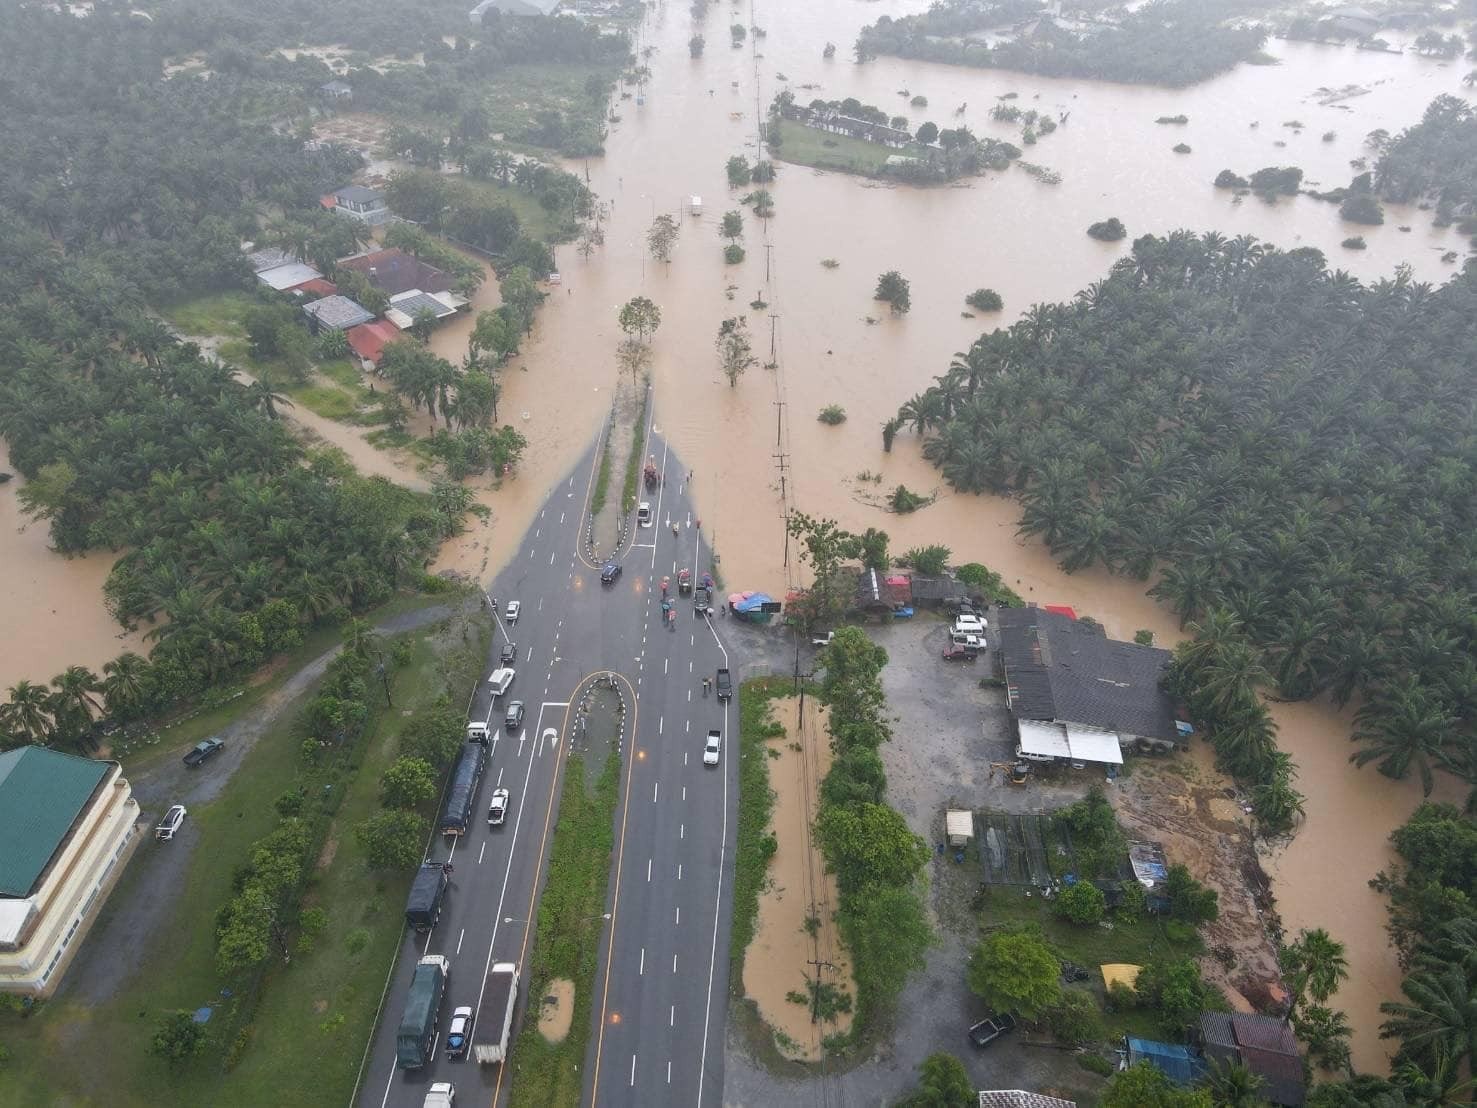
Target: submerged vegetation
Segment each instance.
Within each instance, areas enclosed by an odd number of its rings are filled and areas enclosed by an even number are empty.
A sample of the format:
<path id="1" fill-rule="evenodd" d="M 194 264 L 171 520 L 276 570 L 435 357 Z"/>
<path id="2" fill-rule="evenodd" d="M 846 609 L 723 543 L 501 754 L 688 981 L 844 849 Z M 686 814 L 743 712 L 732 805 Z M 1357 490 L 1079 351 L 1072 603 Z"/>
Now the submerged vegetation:
<path id="1" fill-rule="evenodd" d="M 884 54 L 986 68 L 1010 69 L 1058 77 L 1076 77 L 1177 86 L 1189 85 L 1256 58 L 1266 35 L 1263 29 L 1237 25 L 1234 16 L 1248 4 L 1219 5 L 1205 0 L 1163 0 L 1120 16 L 1073 27 L 1047 13 L 1044 5 L 1027 0 L 944 0 L 918 15 L 896 18 L 884 16 L 862 30 L 855 47 L 859 60 Z M 1002 29 L 1034 19 L 1033 31 L 991 45 L 971 37 L 979 32 Z"/>

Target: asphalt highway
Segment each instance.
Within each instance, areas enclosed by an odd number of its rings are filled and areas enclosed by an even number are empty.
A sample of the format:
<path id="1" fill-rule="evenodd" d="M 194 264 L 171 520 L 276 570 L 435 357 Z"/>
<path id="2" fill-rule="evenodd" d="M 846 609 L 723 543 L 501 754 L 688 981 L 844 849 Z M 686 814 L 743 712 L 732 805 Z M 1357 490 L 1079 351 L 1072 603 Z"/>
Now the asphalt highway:
<path id="1" fill-rule="evenodd" d="M 509 1053 L 526 1018 L 536 1018 L 526 981 L 540 888 L 544 879 L 573 715 L 587 685 L 613 672 L 630 710 L 610 885 L 596 981 L 584 1103 L 601 1105 L 720 1104 L 737 774 L 728 756 L 730 719 L 737 724 L 736 702 L 720 703 L 701 686 L 727 659 L 715 619 L 694 615 L 690 596 L 678 596 L 677 571 L 710 572 L 710 557 L 686 494 L 686 475 L 658 434 L 647 441 L 662 470 L 662 484 L 651 495 L 653 526 L 640 528 L 633 517 L 621 552 L 622 576 L 605 587 L 583 551 L 584 517 L 597 457 L 592 447 L 568 479 L 552 490 L 511 563 L 486 590 L 497 601 L 498 628 L 485 670 L 490 675 L 506 642 L 517 644 L 517 675 L 510 690 L 494 702 L 484 676 L 471 700 L 469 718 L 488 721 L 492 744 L 466 835 L 434 840 L 427 859 L 452 862 L 451 886 L 437 926 L 424 936 L 407 929 L 365 1060 L 355 1104 L 362 1108 L 419 1108 L 432 1081 L 454 1082 L 458 1106 L 505 1104 L 510 1086 L 501 1066 L 445 1057 L 444 1036 L 456 1006 L 478 1007 L 487 968 L 494 962 L 518 962 L 523 979 Z M 395 1037 L 415 963 L 425 953 L 444 954 L 452 964 L 431 1061 L 419 1071 L 396 1068 Z M 511 790 L 504 825 L 488 827 L 486 806 L 498 786 Z M 702 764 L 708 730 L 721 729 L 725 745 L 717 768 Z M 502 724 L 506 704 L 514 699 L 527 706 L 523 728 L 507 734 Z M 663 621 L 661 577 L 669 576 L 674 620 Z M 507 622 L 506 605 L 521 602 L 517 623 Z"/>

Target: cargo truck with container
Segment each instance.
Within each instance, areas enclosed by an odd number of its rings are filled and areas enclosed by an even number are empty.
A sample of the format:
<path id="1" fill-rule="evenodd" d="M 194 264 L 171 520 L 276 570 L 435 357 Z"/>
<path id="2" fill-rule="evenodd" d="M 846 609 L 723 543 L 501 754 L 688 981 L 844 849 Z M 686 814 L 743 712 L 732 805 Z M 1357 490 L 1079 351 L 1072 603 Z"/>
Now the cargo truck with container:
<path id="1" fill-rule="evenodd" d="M 420 867 L 413 882 L 408 898 L 405 913 L 407 924 L 422 933 L 432 930 L 437 922 L 449 884 L 449 867 L 444 862 L 425 862 Z"/>
<path id="2" fill-rule="evenodd" d="M 505 1062 L 512 1024 L 518 996 L 519 976 L 517 965 L 513 963 L 496 963 L 491 966 L 485 981 L 484 988 L 475 1023 L 473 1050 L 476 1061 L 480 1064 L 493 1064 Z"/>
<path id="3" fill-rule="evenodd" d="M 449 976 L 450 963 L 444 955 L 426 955 L 419 960 L 414 973 L 397 1033 L 396 1044 L 397 1065 L 404 1069 L 418 1069 L 424 1067 L 431 1055 L 439 1012 Z"/>
<path id="4" fill-rule="evenodd" d="M 469 742 L 463 745 L 461 757 L 453 773 L 440 821 L 439 828 L 444 835 L 459 836 L 466 833 L 470 824 L 476 796 L 488 748 L 478 742 Z"/>

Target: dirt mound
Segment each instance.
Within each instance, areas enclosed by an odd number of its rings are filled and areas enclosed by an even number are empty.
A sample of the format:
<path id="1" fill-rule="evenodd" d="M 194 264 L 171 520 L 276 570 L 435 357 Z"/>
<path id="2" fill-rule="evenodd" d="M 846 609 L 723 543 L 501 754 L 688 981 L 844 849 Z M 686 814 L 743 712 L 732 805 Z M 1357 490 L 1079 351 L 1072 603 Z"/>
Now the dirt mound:
<path id="1" fill-rule="evenodd" d="M 1161 842 L 1170 863 L 1183 863 L 1197 879 L 1218 892 L 1220 917 L 1201 931 L 1211 955 L 1201 960 L 1205 978 L 1223 988 L 1233 1006 L 1245 1010 L 1273 1008 L 1283 994 L 1274 936 L 1279 928 L 1266 877 L 1258 860 L 1249 817 L 1225 792 L 1226 781 L 1207 766 L 1185 759 L 1162 762 L 1137 759 L 1132 772 L 1109 793 L 1123 825 L 1131 836 Z"/>
<path id="2" fill-rule="evenodd" d="M 558 978 L 550 983 L 541 1004 L 538 1025 L 539 1032 L 549 1043 L 556 1044 L 562 1042 L 568 1034 L 572 1020 L 574 996 L 574 984 L 570 979 Z"/>

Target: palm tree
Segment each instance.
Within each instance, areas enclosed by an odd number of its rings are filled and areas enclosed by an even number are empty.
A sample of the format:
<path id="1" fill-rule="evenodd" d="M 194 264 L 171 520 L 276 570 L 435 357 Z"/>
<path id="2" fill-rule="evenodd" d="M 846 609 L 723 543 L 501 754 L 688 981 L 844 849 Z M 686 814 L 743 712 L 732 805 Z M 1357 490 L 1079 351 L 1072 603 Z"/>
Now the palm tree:
<path id="1" fill-rule="evenodd" d="M 1210 1095 L 1214 1108 L 1262 1108 L 1269 1103 L 1261 1094 L 1266 1082 L 1239 1061 L 1210 1060 L 1202 1083 Z"/>
<path id="2" fill-rule="evenodd" d="M 1391 1017 L 1382 1024 L 1381 1038 L 1397 1038 L 1401 1041 L 1400 1056 L 1418 1063 L 1429 1074 L 1445 1062 L 1459 1069 L 1477 1058 L 1477 988 L 1472 977 L 1459 964 L 1424 968 L 1410 974 L 1400 984 L 1408 1002 L 1383 1002 L 1380 1010 Z"/>
<path id="3" fill-rule="evenodd" d="M 1202 670 L 1200 687 L 1196 699 L 1219 713 L 1229 714 L 1239 708 L 1256 702 L 1257 689 L 1267 683 L 1269 676 L 1262 664 L 1259 651 L 1250 643 L 1244 640 L 1231 640 L 1224 645 Z"/>
<path id="4" fill-rule="evenodd" d="M 1356 727 L 1352 738 L 1367 745 L 1349 757 L 1358 767 L 1376 761 L 1379 772 L 1395 779 L 1403 779 L 1413 765 L 1419 771 L 1424 795 L 1429 796 L 1434 786 L 1432 762 L 1441 760 L 1448 741 L 1454 737 L 1455 718 L 1448 714 L 1444 700 L 1413 674 L 1406 674 L 1382 687 L 1373 699 L 1361 707 L 1355 717 Z"/>
<path id="5" fill-rule="evenodd" d="M 514 159 L 508 152 L 499 150 L 493 157 L 491 164 L 491 173 L 503 186 L 507 186 L 516 164 Z"/>
<path id="6" fill-rule="evenodd" d="M 1280 950 L 1280 959 L 1294 991 L 1288 1015 L 1295 1011 L 1306 995 L 1320 1003 L 1327 1001 L 1337 989 L 1340 983 L 1349 977 L 1344 944 L 1332 939 L 1324 929 L 1300 930 L 1296 940 Z"/>
<path id="7" fill-rule="evenodd" d="M 148 671 L 148 661 L 135 652 L 126 652 L 117 658 L 105 664 L 103 668 L 105 678 L 101 686 L 109 714 L 123 720 L 137 715 L 142 705 L 145 677 Z"/>
<path id="8" fill-rule="evenodd" d="M 245 392 L 252 404 L 257 407 L 270 419 L 274 420 L 278 418 L 276 409 L 277 405 L 295 406 L 290 400 L 283 396 L 273 392 L 271 386 L 266 380 L 258 379 L 246 387 Z"/>
<path id="9" fill-rule="evenodd" d="M 0 708 L 5 727 L 13 734 L 21 737 L 32 744 L 44 744 L 52 726 L 48 705 L 51 698 L 46 687 L 23 679 L 8 690 L 8 702 Z"/>

